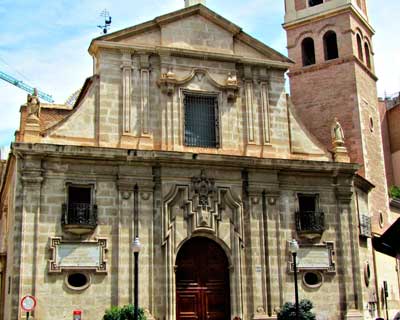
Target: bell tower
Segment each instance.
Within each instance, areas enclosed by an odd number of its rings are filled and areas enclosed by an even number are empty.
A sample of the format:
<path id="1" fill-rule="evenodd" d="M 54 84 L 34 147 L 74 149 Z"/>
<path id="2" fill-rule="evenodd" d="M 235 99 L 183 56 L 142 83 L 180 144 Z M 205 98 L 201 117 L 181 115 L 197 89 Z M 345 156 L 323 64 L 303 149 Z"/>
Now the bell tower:
<path id="1" fill-rule="evenodd" d="M 286 13 L 284 27 L 287 33 L 287 45 L 289 56 L 295 63 L 289 73 L 291 94 L 292 100 L 307 128 L 330 149 L 332 145 L 330 130 L 335 116 L 343 127 L 345 142 L 351 161 L 362 165 L 359 173 L 376 186 L 371 194 L 370 205 L 370 212 L 373 217 L 373 230 L 380 233 L 379 220 L 381 213 L 387 221 L 389 211 L 381 137 L 376 84 L 377 78 L 374 72 L 372 38 L 374 31 L 369 22 L 365 0 L 285 0 Z"/>
<path id="2" fill-rule="evenodd" d="M 373 234 L 381 234 L 395 220 L 391 219 L 385 172 L 376 83 L 377 79 L 374 69 L 374 50 L 372 44 L 374 30 L 369 21 L 366 0 L 285 0 L 285 21 L 283 26 L 287 34 L 287 45 L 289 58 L 295 62 L 289 71 L 291 98 L 304 124 L 328 149 L 332 150 L 332 142 L 331 131 L 333 119 L 337 118 L 343 129 L 345 146 L 348 150 L 351 161 L 361 165 L 359 173 L 376 187 L 369 194 L 369 206 L 367 214 L 371 217 Z M 375 273 L 375 293 L 378 299 L 377 307 L 380 315 L 383 315 L 379 303 L 379 291 L 383 282 L 387 281 L 398 288 L 397 277 L 394 272 L 394 262 L 385 256 L 375 253 L 377 266 Z M 369 242 L 360 238 L 366 248 L 370 246 Z"/>

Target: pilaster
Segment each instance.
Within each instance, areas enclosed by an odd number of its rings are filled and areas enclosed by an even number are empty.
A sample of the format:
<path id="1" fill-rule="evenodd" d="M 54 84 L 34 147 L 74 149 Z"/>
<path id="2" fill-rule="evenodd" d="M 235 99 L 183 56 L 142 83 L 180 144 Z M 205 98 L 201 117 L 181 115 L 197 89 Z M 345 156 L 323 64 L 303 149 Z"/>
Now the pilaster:
<path id="1" fill-rule="evenodd" d="M 132 120 L 133 113 L 132 106 L 133 108 L 132 85 L 132 69 L 133 71 L 132 62 L 132 57 L 131 59 L 132 52 L 128 51 L 122 51 L 122 62 L 121 66 L 122 78 L 122 103 L 123 113 L 122 111 L 123 119 L 122 118 L 123 126 L 123 134 L 128 133 L 132 134 L 133 124 L 133 118 Z"/>
<path id="2" fill-rule="evenodd" d="M 38 247 L 39 225 L 40 215 L 41 189 L 43 180 L 42 159 L 34 156 L 25 156 L 22 160 L 22 171 L 21 180 L 23 188 L 22 198 L 21 237 L 20 280 L 19 295 L 19 299 L 25 295 L 36 295 L 37 278 L 40 272 L 37 267 L 38 261 Z M 34 312 L 35 317 L 40 317 L 40 306 Z M 18 307 L 18 315 L 20 316 L 21 309 Z"/>
<path id="3" fill-rule="evenodd" d="M 282 285 L 283 281 L 282 276 L 282 265 L 280 258 L 285 255 L 281 250 L 280 227 L 281 229 L 280 223 L 279 206 L 280 192 L 276 189 L 265 190 L 263 196 L 264 210 L 263 217 L 266 234 L 266 241 L 265 245 L 266 251 L 266 260 L 268 272 L 267 275 L 268 291 L 268 304 L 267 313 L 269 319 L 277 317 L 276 310 L 278 308 L 282 305 L 282 294 L 283 290 Z"/>
<path id="4" fill-rule="evenodd" d="M 340 259 L 338 271 L 339 275 L 341 299 L 341 310 L 345 319 L 363 319 L 362 311 L 363 311 L 361 287 L 359 274 L 360 270 L 356 240 L 354 231 L 355 227 L 352 204 L 353 191 L 352 186 L 352 176 L 339 176 L 336 179 L 337 219 L 339 225 L 338 240 L 338 259 Z"/>
<path id="5" fill-rule="evenodd" d="M 152 247 L 153 239 L 153 229 L 152 225 L 153 213 L 153 189 L 154 185 L 152 180 L 151 167 L 143 167 L 139 169 L 129 166 L 120 166 L 117 183 L 119 198 L 119 223 L 118 230 L 119 251 L 122 247 L 124 251 L 119 253 L 119 275 L 118 296 L 119 303 L 132 303 L 133 299 L 132 295 L 133 289 L 133 263 L 134 263 L 131 245 L 135 237 L 139 236 L 142 247 L 139 256 L 139 267 L 140 283 L 149 284 L 149 290 L 143 290 L 139 298 L 139 304 L 146 309 L 150 309 L 153 304 L 152 284 L 154 280 L 154 275 L 153 270 L 154 260 Z M 129 287 L 122 282 L 126 277 L 126 273 L 129 273 Z"/>
<path id="6" fill-rule="evenodd" d="M 252 303 L 253 309 L 249 310 L 253 319 L 276 319 L 276 314 L 275 309 L 280 306 L 279 285 L 281 281 L 281 269 L 279 263 L 278 258 L 281 253 L 279 249 L 279 215 L 277 203 L 280 196 L 279 189 L 277 182 L 277 175 L 276 171 L 254 172 L 249 173 L 248 189 L 249 203 L 250 234 L 247 245 L 252 249 L 247 251 L 251 253 L 251 272 L 250 277 L 253 283 L 253 299 Z"/>
<path id="7" fill-rule="evenodd" d="M 150 103 L 150 66 L 149 55 L 144 53 L 139 54 L 140 72 L 140 77 L 141 99 L 141 120 L 142 118 L 141 127 L 141 132 L 144 136 L 149 134 L 149 125 Z"/>

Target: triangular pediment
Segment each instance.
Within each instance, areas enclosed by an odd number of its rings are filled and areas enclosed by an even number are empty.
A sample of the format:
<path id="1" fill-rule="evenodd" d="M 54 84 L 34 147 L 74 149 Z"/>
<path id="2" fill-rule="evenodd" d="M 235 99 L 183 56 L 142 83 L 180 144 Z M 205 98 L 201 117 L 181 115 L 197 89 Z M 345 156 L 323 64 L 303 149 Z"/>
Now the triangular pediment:
<path id="1" fill-rule="evenodd" d="M 204 6 L 200 4 L 193 6 L 158 17 L 153 20 L 100 37 L 93 40 L 92 45 L 98 42 L 107 42 L 118 43 L 129 46 L 142 45 L 156 47 L 162 47 L 193 50 L 199 51 L 220 53 L 256 59 L 263 59 L 287 63 L 291 62 L 288 58 L 259 41 L 244 33 L 241 28 Z"/>

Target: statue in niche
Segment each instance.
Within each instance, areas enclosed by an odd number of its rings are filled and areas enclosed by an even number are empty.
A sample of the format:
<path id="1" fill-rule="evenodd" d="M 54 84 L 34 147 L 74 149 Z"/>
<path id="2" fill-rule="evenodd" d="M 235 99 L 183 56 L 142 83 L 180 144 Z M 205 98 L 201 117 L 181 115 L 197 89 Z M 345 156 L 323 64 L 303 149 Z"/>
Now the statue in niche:
<path id="1" fill-rule="evenodd" d="M 38 91 L 35 87 L 33 94 L 34 95 L 28 94 L 27 101 L 27 105 L 28 117 L 32 118 L 39 118 L 40 110 L 40 101 L 38 95 Z"/>
<path id="2" fill-rule="evenodd" d="M 345 141 L 344 140 L 344 133 L 342 127 L 337 118 L 336 116 L 332 124 L 331 130 L 332 142 L 334 147 L 344 146 Z"/>

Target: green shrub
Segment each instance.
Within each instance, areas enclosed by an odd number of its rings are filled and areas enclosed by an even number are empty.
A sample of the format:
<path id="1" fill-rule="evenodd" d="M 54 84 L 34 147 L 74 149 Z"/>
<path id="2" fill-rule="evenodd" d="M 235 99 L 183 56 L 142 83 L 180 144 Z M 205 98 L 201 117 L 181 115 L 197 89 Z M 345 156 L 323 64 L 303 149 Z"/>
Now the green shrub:
<path id="1" fill-rule="evenodd" d="M 121 307 L 116 306 L 109 308 L 111 309 L 106 310 L 104 317 L 103 315 L 103 320 L 133 320 L 134 318 L 134 306 L 132 305 L 128 305 Z M 138 319 L 141 320 L 146 320 L 146 319 L 143 308 L 139 308 L 138 311 Z"/>
<path id="2" fill-rule="evenodd" d="M 391 198 L 398 199 L 400 200 L 400 187 L 396 186 L 391 186 L 389 190 L 389 194 Z"/>
<path id="3" fill-rule="evenodd" d="M 312 313 L 311 310 L 313 307 L 313 305 L 311 301 L 304 299 L 306 300 L 301 300 L 299 304 L 299 320 L 315 320 L 316 318 L 315 314 Z M 278 314 L 278 320 L 296 320 L 296 311 L 295 304 L 288 302 L 282 306 L 282 308 Z"/>

